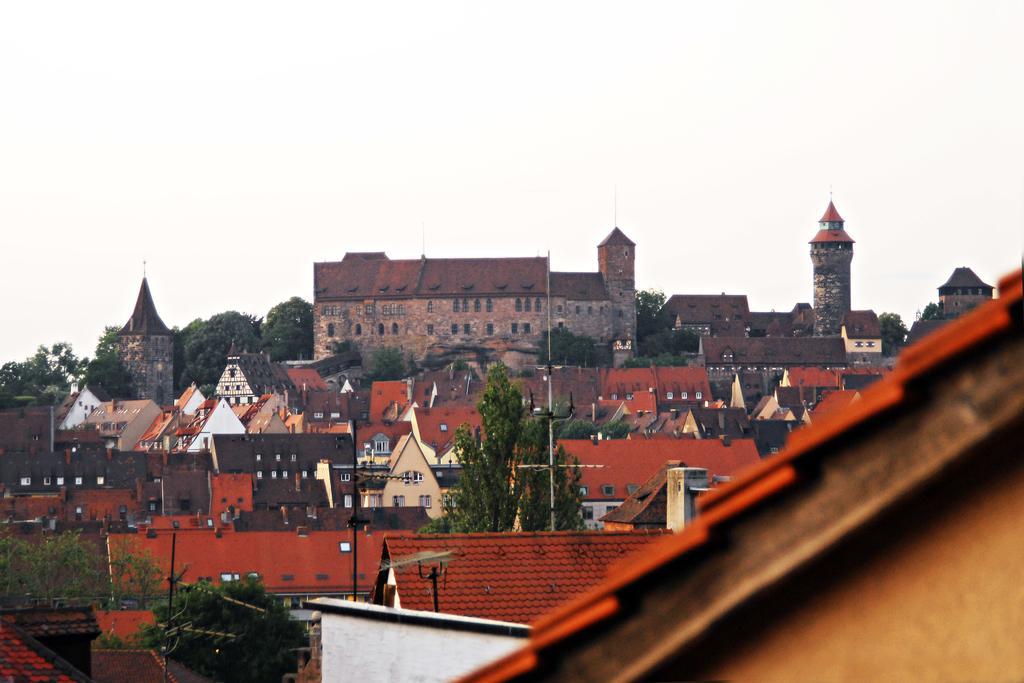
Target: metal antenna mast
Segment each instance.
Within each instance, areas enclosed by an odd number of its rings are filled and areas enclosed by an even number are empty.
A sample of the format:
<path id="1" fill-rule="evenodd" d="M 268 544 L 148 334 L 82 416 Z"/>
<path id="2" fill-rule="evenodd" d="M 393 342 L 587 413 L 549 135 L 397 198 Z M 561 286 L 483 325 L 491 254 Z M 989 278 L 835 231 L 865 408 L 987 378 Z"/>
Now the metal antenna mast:
<path id="1" fill-rule="evenodd" d="M 548 412 L 550 416 L 548 421 L 549 451 L 549 490 L 550 524 L 551 531 L 556 531 L 554 488 L 555 469 L 554 464 L 553 433 L 554 414 L 553 393 L 552 337 L 551 310 L 550 254 L 548 250 L 546 281 L 547 299 L 547 312 L 548 332 L 547 336 L 548 354 L 547 370 L 548 374 Z"/>

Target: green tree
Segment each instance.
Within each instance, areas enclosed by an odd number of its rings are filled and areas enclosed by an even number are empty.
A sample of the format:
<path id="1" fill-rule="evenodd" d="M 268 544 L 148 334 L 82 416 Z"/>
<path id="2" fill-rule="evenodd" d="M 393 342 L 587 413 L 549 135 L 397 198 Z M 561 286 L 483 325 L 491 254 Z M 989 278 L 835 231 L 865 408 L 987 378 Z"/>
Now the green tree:
<path id="1" fill-rule="evenodd" d="M 120 359 L 118 352 L 118 327 L 108 326 L 104 330 L 97 344 L 94 358 L 88 362 L 83 379 L 84 384 L 103 387 L 112 397 L 128 398 L 133 396 L 132 377 Z"/>
<path id="2" fill-rule="evenodd" d="M 85 370 L 86 360 L 77 358 L 68 343 L 60 342 L 50 346 L 40 345 L 34 354 L 22 362 L 9 362 L 0 367 L 0 399 L 9 405 L 52 405 L 61 401 L 68 392 L 71 382 L 79 379 Z"/>
<path id="3" fill-rule="evenodd" d="M 630 426 L 625 420 L 616 420 L 607 423 L 600 428 L 600 433 L 603 439 L 622 439 L 627 437 L 630 432 Z"/>
<path id="4" fill-rule="evenodd" d="M 128 538 L 116 538 L 111 535 L 109 545 L 109 561 L 111 580 L 111 594 L 113 606 L 116 610 L 124 599 L 131 598 L 138 600 L 140 609 L 147 609 L 147 602 L 159 593 L 164 579 L 158 563 L 148 550 L 140 550 L 134 547 Z"/>
<path id="5" fill-rule="evenodd" d="M 927 304 L 920 316 L 920 320 L 939 320 L 944 319 L 944 312 L 941 303 L 930 302 L 932 303 Z"/>
<path id="6" fill-rule="evenodd" d="M 554 462 L 555 530 L 575 530 L 583 528 L 582 509 L 582 496 L 580 486 L 581 474 L 578 459 L 570 459 L 563 446 L 556 443 L 554 450 Z M 519 526 L 524 531 L 550 530 L 551 470 L 536 468 L 519 468 L 517 477 L 520 491 L 519 512 Z M 526 422 L 519 442 L 520 460 L 523 465 L 550 465 L 547 422 L 543 420 L 531 420 Z"/>
<path id="7" fill-rule="evenodd" d="M 489 370 L 485 391 L 477 407 L 486 439 L 478 439 L 465 424 L 456 429 L 454 446 L 463 468 L 459 484 L 452 489 L 453 506 L 449 510 L 453 529 L 459 532 L 493 531 L 511 531 L 515 522 L 520 493 L 517 481 L 517 468 L 520 458 L 517 446 L 523 428 L 524 412 L 521 392 L 509 379 L 506 367 L 499 363 Z"/>
<path id="8" fill-rule="evenodd" d="M 451 517 L 447 515 L 443 515 L 434 519 L 416 531 L 419 534 L 443 534 L 452 533 Z"/>
<path id="9" fill-rule="evenodd" d="M 82 540 L 79 531 L 56 534 L 47 533 L 30 541 L 10 536 L 0 537 L 0 591 L 7 596 L 30 597 L 46 603 L 59 599 L 77 599 L 96 598 L 107 593 L 106 583 L 109 576 L 99 552 L 93 545 Z"/>
<path id="10" fill-rule="evenodd" d="M 650 338 L 660 333 L 671 331 L 672 327 L 672 319 L 665 307 L 666 299 L 664 292 L 654 289 L 638 290 L 635 294 L 637 322 L 637 340 L 639 351 L 645 354 L 650 353 L 645 346 L 650 342 Z"/>
<path id="11" fill-rule="evenodd" d="M 556 328 L 551 331 L 551 356 L 553 364 L 589 367 L 596 365 L 595 343 L 592 338 L 582 335 L 577 335 L 564 328 Z M 548 362 L 548 353 L 547 330 L 538 343 L 538 363 L 545 366 Z"/>
<path id="12" fill-rule="evenodd" d="M 366 379 L 371 382 L 378 381 L 398 380 L 406 376 L 406 364 L 400 349 L 396 347 L 381 347 L 373 351 L 370 372 Z"/>
<path id="13" fill-rule="evenodd" d="M 204 582 L 182 587 L 176 594 L 172 607 L 176 626 L 188 624 L 189 631 L 180 631 L 173 657 L 198 673 L 225 683 L 260 682 L 278 682 L 284 674 L 296 671 L 297 660 L 295 650 L 308 644 L 300 623 L 290 619 L 288 611 L 281 602 L 266 592 L 260 580 L 249 578 L 217 587 Z M 163 647 L 168 616 L 166 603 L 155 606 L 157 625 L 146 628 L 143 639 L 147 647 Z M 229 634 L 234 637 L 221 637 L 195 632 L 199 630 Z M 224 599 L 226 597 L 245 604 L 241 605 Z"/>
<path id="14" fill-rule="evenodd" d="M 906 326 L 899 315 L 894 313 L 883 313 L 878 316 L 881 330 L 882 344 L 882 351 L 884 355 L 891 356 L 904 344 L 908 331 Z"/>
<path id="15" fill-rule="evenodd" d="M 598 430 L 597 426 L 587 420 L 573 419 L 557 425 L 557 435 L 560 440 L 587 439 L 597 434 Z"/>
<path id="16" fill-rule="evenodd" d="M 300 297 L 293 297 L 271 308 L 261 328 L 264 349 L 268 351 L 272 361 L 307 359 L 313 358 L 313 308 L 311 304 Z"/>
<path id="17" fill-rule="evenodd" d="M 262 321 L 252 316 L 232 311 L 217 314 L 205 321 L 194 321 L 183 331 L 184 341 L 184 351 L 186 366 L 182 375 L 182 386 L 194 381 L 203 389 L 203 393 L 210 395 L 227 363 L 227 353 L 233 344 L 238 351 L 256 352 L 261 348 L 260 329 Z"/>

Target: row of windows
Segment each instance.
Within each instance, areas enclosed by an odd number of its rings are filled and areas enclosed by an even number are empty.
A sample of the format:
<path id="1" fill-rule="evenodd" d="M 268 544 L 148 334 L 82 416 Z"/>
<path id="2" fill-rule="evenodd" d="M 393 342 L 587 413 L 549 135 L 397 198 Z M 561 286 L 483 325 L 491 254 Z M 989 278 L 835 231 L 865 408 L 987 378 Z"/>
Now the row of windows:
<path id="1" fill-rule="evenodd" d="M 665 395 L 665 400 L 675 400 L 675 392 L 671 391 L 667 391 Z M 679 393 L 679 400 L 688 400 L 689 394 L 686 390 Z M 701 400 L 703 396 L 701 391 L 695 391 L 693 397 L 697 400 Z M 625 401 L 633 400 L 634 396 L 633 392 L 627 392 L 625 395 Z M 619 397 L 618 393 L 611 393 L 611 400 L 619 400 Z"/>
<path id="2" fill-rule="evenodd" d="M 869 348 L 875 348 L 875 342 L 873 341 L 861 342 L 863 341 L 855 341 L 854 346 L 860 348 L 865 346 L 865 345 Z"/>
<path id="3" fill-rule="evenodd" d="M 53 484 L 54 478 L 56 482 L 55 486 L 63 486 L 65 482 L 65 477 L 59 476 L 52 478 L 49 476 L 42 477 L 42 485 L 49 486 Z M 20 477 L 20 486 L 32 486 L 32 476 L 26 477 Z M 96 484 L 101 486 L 105 484 L 105 476 L 101 475 L 96 475 Z M 83 485 L 83 476 L 76 476 L 74 479 L 74 485 L 79 486 Z"/>
<path id="4" fill-rule="evenodd" d="M 432 508 L 432 496 L 428 494 L 426 495 L 420 495 L 418 499 L 419 507 L 428 508 Z M 392 507 L 405 507 L 405 495 L 396 495 L 392 497 Z"/>

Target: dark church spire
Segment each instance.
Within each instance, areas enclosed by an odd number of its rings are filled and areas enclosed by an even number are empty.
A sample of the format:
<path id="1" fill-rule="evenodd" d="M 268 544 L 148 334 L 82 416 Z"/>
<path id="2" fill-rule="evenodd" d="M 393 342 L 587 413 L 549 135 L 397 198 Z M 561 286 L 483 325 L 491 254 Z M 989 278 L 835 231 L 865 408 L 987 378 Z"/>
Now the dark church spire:
<path id="1" fill-rule="evenodd" d="M 147 280 L 144 276 L 135 307 L 131 317 L 119 333 L 121 335 L 171 335 L 170 331 L 159 317 L 149 288 Z"/>

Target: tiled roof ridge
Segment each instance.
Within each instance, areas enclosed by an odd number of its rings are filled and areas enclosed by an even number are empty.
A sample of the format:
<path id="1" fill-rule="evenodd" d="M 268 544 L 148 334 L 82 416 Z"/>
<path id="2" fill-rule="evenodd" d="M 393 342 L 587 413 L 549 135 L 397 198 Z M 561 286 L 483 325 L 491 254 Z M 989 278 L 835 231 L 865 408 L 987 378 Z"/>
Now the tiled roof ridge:
<path id="1" fill-rule="evenodd" d="M 1005 333 L 1014 326 L 1014 311 L 1019 317 L 1024 295 L 1021 270 L 1000 279 L 1000 298 L 985 303 L 905 351 L 894 371 L 865 390 L 860 400 L 848 410 L 817 421 L 812 427 L 793 432 L 785 450 L 773 458 L 763 461 L 728 483 L 702 497 L 698 503 L 701 514 L 694 523 L 678 534 L 653 547 L 648 554 L 577 599 L 565 604 L 535 623 L 530 644 L 486 666 L 461 680 L 496 681 L 523 675 L 539 665 L 538 652 L 609 618 L 621 610 L 618 592 L 658 568 L 706 545 L 717 527 L 759 505 L 797 482 L 800 476 L 796 467 L 797 462 L 820 452 L 820 448 L 838 438 L 852 428 L 878 418 L 903 402 L 905 385 L 948 366 L 976 345 Z"/>
<path id="2" fill-rule="evenodd" d="M 555 538 L 580 536 L 601 538 L 620 536 L 663 535 L 661 530 L 577 530 L 535 531 L 477 532 L 461 533 L 421 534 L 406 532 L 386 534 L 386 540 L 436 540 L 483 538 L 497 540 L 498 538 L 519 540 L 535 538 Z"/>

